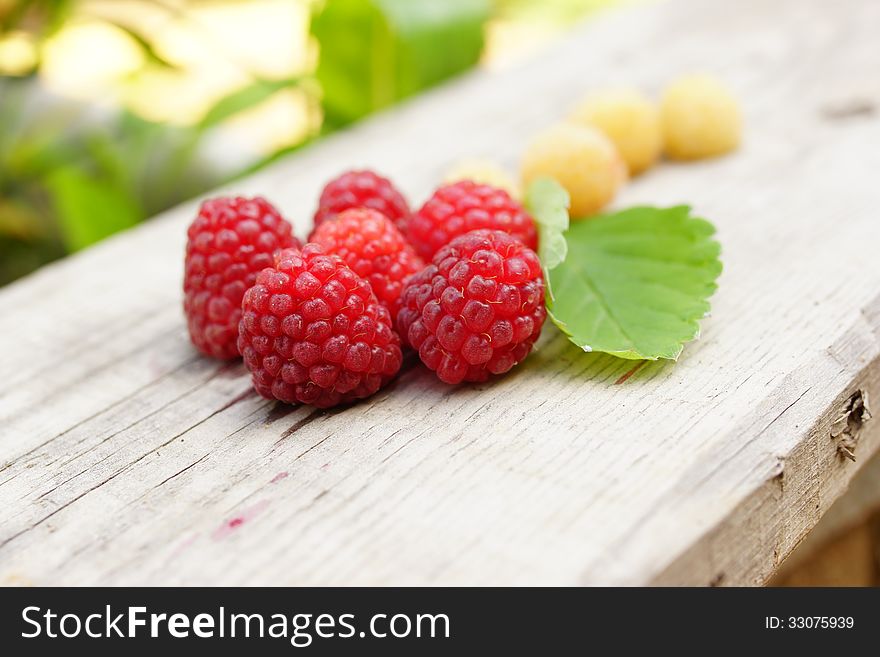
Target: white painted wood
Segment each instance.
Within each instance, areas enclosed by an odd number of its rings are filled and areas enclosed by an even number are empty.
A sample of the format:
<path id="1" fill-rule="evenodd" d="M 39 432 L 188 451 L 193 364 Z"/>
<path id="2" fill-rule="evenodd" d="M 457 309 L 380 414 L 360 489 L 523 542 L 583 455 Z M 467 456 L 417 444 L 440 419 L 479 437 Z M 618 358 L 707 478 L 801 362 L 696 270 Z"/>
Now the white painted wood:
<path id="1" fill-rule="evenodd" d="M 607 13 L 533 61 L 497 74 L 476 73 L 309 149 L 238 185 L 236 191 L 265 194 L 293 218 L 304 234 L 321 183 L 347 166 L 372 165 L 396 178 L 415 202 L 423 198 L 455 159 L 489 154 L 512 165 L 531 133 L 563 115 L 581 92 L 610 84 L 636 84 L 653 93 L 675 75 L 706 68 L 726 78 L 743 100 L 747 128 L 744 147 L 733 156 L 694 165 L 664 164 L 628 186 L 617 204 L 688 202 L 718 225 L 726 268 L 699 342 L 689 345 L 678 363 L 650 363 L 619 384 L 633 363 L 581 353 L 548 326 L 539 351 L 511 375 L 487 385 L 447 388 L 413 362 L 393 386 L 351 409 L 327 413 L 272 404 L 253 395 L 241 364 L 221 365 L 199 357 L 188 344 L 179 305 L 184 232 L 194 202 L 0 290 L 0 582 L 46 584 L 758 584 L 764 582 L 880 446 L 880 421 L 863 425 L 852 462 L 839 454 L 829 427 L 855 390 L 880 400 L 880 191 L 875 177 L 880 168 L 880 2 L 676 0 Z"/>

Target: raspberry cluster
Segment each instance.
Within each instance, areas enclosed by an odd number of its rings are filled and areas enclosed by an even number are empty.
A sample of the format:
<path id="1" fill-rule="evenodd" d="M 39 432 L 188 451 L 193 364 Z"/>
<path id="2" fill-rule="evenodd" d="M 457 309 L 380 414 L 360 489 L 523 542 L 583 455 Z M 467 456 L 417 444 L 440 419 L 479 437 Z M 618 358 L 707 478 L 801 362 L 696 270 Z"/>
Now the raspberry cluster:
<path id="1" fill-rule="evenodd" d="M 184 283 L 184 309 L 192 342 L 203 354 L 227 360 L 239 355 L 236 345 L 242 298 L 246 290 L 254 284 L 257 274 L 264 268 L 272 265 L 274 253 L 280 249 L 300 245 L 292 233 L 291 225 L 264 198 L 213 198 L 203 203 L 196 218 L 189 227 L 186 251 Z"/>
<path id="2" fill-rule="evenodd" d="M 413 347 L 424 364 L 444 382 L 482 381 L 507 371 L 526 358 L 539 335 L 546 315 L 542 271 L 536 252 L 536 225 L 518 202 L 502 189 L 466 180 L 442 186 L 413 218 L 402 197 L 388 180 L 368 171 L 345 173 L 325 186 L 309 243 L 302 247 L 279 212 L 262 199 L 220 198 L 205 202 L 189 229 L 184 286 L 184 307 L 193 343 L 205 354 L 225 359 L 241 354 L 257 391 L 267 398 L 325 408 L 369 397 L 392 379 L 402 367 L 402 344 Z M 433 258 L 426 267 L 419 253 Z"/>
<path id="3" fill-rule="evenodd" d="M 228 359 L 240 353 L 260 394 L 277 400 L 327 407 L 369 396 L 396 375 L 402 364 L 402 348 L 410 347 L 444 383 L 479 382 L 506 372 L 528 357 L 547 317 L 543 271 L 537 255 L 539 229 L 519 199 L 532 197 L 490 161 L 461 164 L 414 214 L 393 182 L 371 170 L 350 170 L 329 181 L 322 189 L 308 244 L 301 247 L 287 222 L 264 199 L 222 198 L 206 201 L 189 229 L 184 284 L 184 307 L 192 343 L 205 354 Z M 519 180 L 528 187 L 541 178 L 553 178 L 567 193 L 570 218 L 583 221 L 603 211 L 628 179 L 654 166 L 663 155 L 676 159 L 696 159 L 724 154 L 738 147 L 742 130 L 739 103 L 721 82 L 708 76 L 687 76 L 668 85 L 659 106 L 636 90 L 612 90 L 588 96 L 565 120 L 537 134 L 522 154 Z"/>

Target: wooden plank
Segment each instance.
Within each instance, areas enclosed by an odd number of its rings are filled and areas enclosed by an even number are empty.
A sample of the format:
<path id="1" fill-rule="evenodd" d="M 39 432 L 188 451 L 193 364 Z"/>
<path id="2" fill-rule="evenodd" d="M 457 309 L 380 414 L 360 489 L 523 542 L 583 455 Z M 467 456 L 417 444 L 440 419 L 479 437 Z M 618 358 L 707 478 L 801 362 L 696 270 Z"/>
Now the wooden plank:
<path id="1" fill-rule="evenodd" d="M 495 74 L 477 73 L 334 137 L 238 185 L 236 191 L 268 195 L 305 231 L 321 183 L 345 167 L 368 164 L 395 177 L 414 200 L 422 198 L 458 158 L 488 154 L 513 165 L 530 134 L 562 115 L 581 92 L 612 83 L 634 84 L 656 93 L 667 79 L 696 68 L 715 71 L 729 81 L 742 98 L 748 128 L 743 149 L 734 156 L 694 165 L 665 164 L 629 185 L 617 204 L 689 202 L 718 224 L 726 265 L 712 315 L 678 363 L 649 363 L 624 380 L 633 363 L 578 351 L 548 326 L 537 353 L 513 374 L 490 384 L 446 388 L 411 359 L 396 384 L 351 409 L 329 413 L 274 404 L 253 395 L 241 364 L 220 365 L 198 357 L 186 341 L 179 290 L 184 233 L 194 202 L 0 290 L 0 581 L 47 584 L 647 584 L 756 584 L 764 582 L 843 490 L 880 443 L 880 421 L 862 426 L 853 462 L 840 456 L 829 426 L 857 390 L 880 400 L 880 227 L 875 172 L 880 170 L 879 3 L 869 2 L 677 0 L 609 13 L 521 67 Z"/>
<path id="2" fill-rule="evenodd" d="M 872 571 L 875 563 L 880 566 L 880 454 L 875 454 L 861 469 L 851 482 L 845 494 L 838 498 L 817 524 L 784 562 L 772 580 L 775 585 L 789 586 L 796 582 L 809 581 L 812 577 L 833 573 L 847 573 L 849 579 L 873 582 L 875 575 Z M 845 552 L 850 548 L 862 559 L 838 564 L 832 564 L 839 552 Z M 866 541 L 870 549 L 868 555 L 860 552 Z M 872 536 L 875 530 L 873 525 L 877 525 L 876 540 Z M 880 567 L 876 574 L 880 585 Z M 829 577 L 821 581 L 834 581 Z M 871 543 L 877 543 L 876 551 Z M 846 585 L 841 582 L 835 585 Z"/>

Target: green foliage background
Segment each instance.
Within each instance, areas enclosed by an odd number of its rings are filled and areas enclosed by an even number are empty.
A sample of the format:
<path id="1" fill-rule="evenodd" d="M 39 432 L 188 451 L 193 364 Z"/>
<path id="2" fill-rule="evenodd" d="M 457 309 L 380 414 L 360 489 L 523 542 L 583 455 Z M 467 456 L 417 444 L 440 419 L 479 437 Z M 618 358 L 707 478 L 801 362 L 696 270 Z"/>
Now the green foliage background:
<path id="1" fill-rule="evenodd" d="M 33 92 L 39 85 L 40 59 L 23 75 L 0 77 L 0 286 L 52 260 L 89 245 L 229 180 L 231 173 L 217 170 L 200 150 L 209 131 L 284 90 L 296 88 L 312 95 L 324 114 L 321 129 L 303 140 L 315 139 L 477 65 L 484 47 L 484 27 L 490 18 L 517 16 L 531 22 L 537 14 L 549 21 L 567 22 L 610 0 L 309 0 L 312 12 L 311 32 L 320 52 L 314 73 L 288 79 L 263 79 L 258 76 L 210 108 L 198 124 L 182 127 L 148 121 L 122 109 L 103 118 L 83 120 L 90 108 Z M 15 31 L 29 33 L 40 45 L 58 31 L 78 9 L 78 0 L 0 0 L 0 36 Z M 145 34 L 119 24 L 143 52 L 144 67 L 174 69 L 174 64 L 163 59 Z M 245 175 L 302 144 L 294 144 L 231 176 Z M 166 4 L 163 0 L 140 0 L 145 3 Z"/>

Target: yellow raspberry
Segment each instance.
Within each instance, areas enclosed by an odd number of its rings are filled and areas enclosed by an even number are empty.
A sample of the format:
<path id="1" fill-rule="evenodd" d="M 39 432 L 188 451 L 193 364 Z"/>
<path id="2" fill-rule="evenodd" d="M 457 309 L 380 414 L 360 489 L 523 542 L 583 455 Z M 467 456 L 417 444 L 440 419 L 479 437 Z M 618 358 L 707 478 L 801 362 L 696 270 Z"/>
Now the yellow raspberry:
<path id="1" fill-rule="evenodd" d="M 500 188 L 508 192 L 512 198 L 517 199 L 521 196 L 519 186 L 510 174 L 506 170 L 490 160 L 484 159 L 471 159 L 461 161 L 452 167 L 444 177 L 444 183 L 452 183 L 467 180 Z"/>
<path id="2" fill-rule="evenodd" d="M 706 75 L 693 75 L 680 78 L 669 85 L 663 96 L 660 109 L 665 151 L 669 157 L 677 159 L 696 159 L 717 156 L 735 149 L 739 144 L 741 136 L 741 119 L 738 103 L 728 89 L 714 77 Z"/>
<path id="3" fill-rule="evenodd" d="M 525 186 L 540 176 L 548 176 L 557 180 L 568 192 L 571 198 L 570 212 L 573 219 L 581 219 L 596 213 L 612 200 L 621 184 L 626 180 L 626 166 L 613 144 L 604 134 L 592 127 L 571 123 L 560 123 L 538 134 L 527 148 L 521 163 L 521 175 Z"/>
<path id="4" fill-rule="evenodd" d="M 615 145 L 628 168 L 630 175 L 638 174 L 653 165 L 660 155 L 662 144 L 662 136 L 658 109 L 651 101 L 638 91 L 627 89 L 615 89 L 587 96 L 574 110 L 568 119 L 576 123 L 594 126 L 604 133 Z"/>

